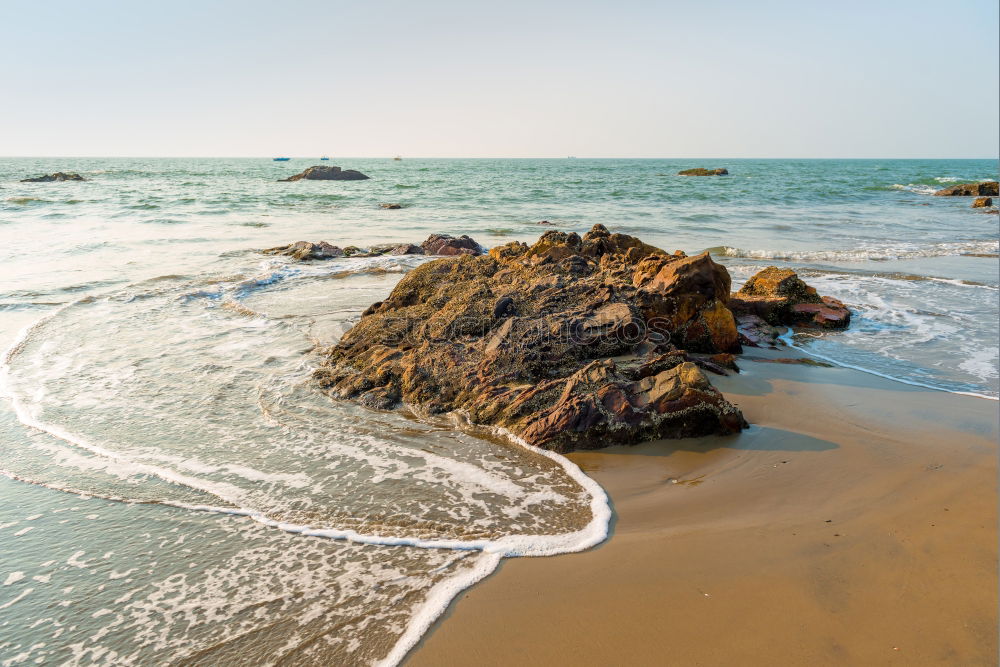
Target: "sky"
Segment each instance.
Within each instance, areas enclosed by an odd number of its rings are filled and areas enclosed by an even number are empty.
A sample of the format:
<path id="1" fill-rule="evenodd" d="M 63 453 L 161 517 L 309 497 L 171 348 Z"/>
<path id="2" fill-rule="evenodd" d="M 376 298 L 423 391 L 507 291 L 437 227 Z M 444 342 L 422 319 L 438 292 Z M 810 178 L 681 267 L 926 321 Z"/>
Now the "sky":
<path id="1" fill-rule="evenodd" d="M 0 24 L 5 26 L 0 71 L 0 156 L 293 156 L 520 157 L 997 158 L 1000 141 L 997 0 L 827 2 L 622 0 L 614 1 L 343 0 L 106 2 L 0 0 Z"/>

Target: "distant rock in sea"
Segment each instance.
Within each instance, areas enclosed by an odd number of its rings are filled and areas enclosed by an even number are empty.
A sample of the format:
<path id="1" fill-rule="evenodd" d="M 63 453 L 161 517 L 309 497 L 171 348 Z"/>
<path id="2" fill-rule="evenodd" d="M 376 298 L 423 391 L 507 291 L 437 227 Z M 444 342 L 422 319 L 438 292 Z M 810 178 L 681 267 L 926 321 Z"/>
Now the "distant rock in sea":
<path id="1" fill-rule="evenodd" d="M 23 179 L 19 182 L 45 182 L 68 181 L 85 181 L 88 180 L 76 173 L 55 172 L 55 173 L 35 177 L 31 177 Z"/>
<path id="2" fill-rule="evenodd" d="M 285 179 L 279 179 L 279 182 L 291 182 L 301 180 L 363 180 L 370 179 L 367 175 L 355 170 L 343 170 L 340 166 L 313 166 L 308 168 L 302 172 Z"/>
<path id="3" fill-rule="evenodd" d="M 381 203 L 379 208 L 394 210 L 402 208 L 402 205 L 397 203 Z"/>
<path id="4" fill-rule="evenodd" d="M 737 368 L 731 353 L 741 351 L 736 322 L 729 308 L 731 280 L 727 270 L 705 253 L 695 256 L 673 255 L 597 224 L 586 236 L 549 230 L 532 246 L 516 242 L 493 248 L 486 255 L 446 258 L 426 263 L 405 275 L 386 300 L 372 304 L 353 328 L 330 351 L 326 363 L 314 373 L 319 384 L 335 398 L 353 399 L 372 409 L 389 409 L 405 404 L 428 415 L 456 411 L 477 425 L 503 427 L 530 444 L 561 452 L 651 440 L 738 432 L 747 425 L 740 411 L 712 386 L 700 368 L 724 374 Z M 812 290 L 778 280 L 781 286 L 796 288 L 792 300 L 812 303 Z"/>
<path id="5" fill-rule="evenodd" d="M 993 201 L 991 197 L 977 197 L 970 206 L 973 208 L 987 208 L 992 207 Z"/>
<path id="6" fill-rule="evenodd" d="M 724 175 L 728 175 L 729 173 L 727 169 L 723 168 L 710 169 L 702 168 L 693 168 L 691 169 L 683 170 L 678 172 L 678 175 L 689 176 L 701 176 Z"/>
<path id="7" fill-rule="evenodd" d="M 953 186 L 934 192 L 935 196 L 1000 196 L 1000 182 L 994 181 L 985 181 L 985 182 L 961 184 Z"/>

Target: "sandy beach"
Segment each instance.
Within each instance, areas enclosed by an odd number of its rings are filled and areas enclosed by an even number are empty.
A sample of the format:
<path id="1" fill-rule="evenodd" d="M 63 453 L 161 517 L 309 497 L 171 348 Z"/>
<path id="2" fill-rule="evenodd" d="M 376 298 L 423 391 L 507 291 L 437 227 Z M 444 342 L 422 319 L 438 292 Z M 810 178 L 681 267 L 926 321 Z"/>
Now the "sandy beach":
<path id="1" fill-rule="evenodd" d="M 611 496 L 616 515 L 610 538 L 601 546 L 580 554 L 506 560 L 495 574 L 458 597 L 405 663 L 414 667 L 469 664 L 498 665 L 851 665 L 997 664 L 997 402 L 910 386 L 849 369 L 766 363 L 791 351 L 748 350 L 740 359 L 742 374 L 712 380 L 743 411 L 753 428 L 737 436 L 652 443 L 569 455 Z"/>

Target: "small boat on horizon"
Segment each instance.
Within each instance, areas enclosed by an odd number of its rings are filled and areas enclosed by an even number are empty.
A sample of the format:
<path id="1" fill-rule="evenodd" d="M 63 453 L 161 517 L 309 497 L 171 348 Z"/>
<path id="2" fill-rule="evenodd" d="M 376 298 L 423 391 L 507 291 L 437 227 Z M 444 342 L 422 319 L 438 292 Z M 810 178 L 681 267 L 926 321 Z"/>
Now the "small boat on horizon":
<path id="1" fill-rule="evenodd" d="M 402 159 L 402 157 L 397 155 L 392 159 L 395 161 L 401 161 Z"/>
<path id="2" fill-rule="evenodd" d="M 274 160 L 272 161 L 281 162 L 288 161 L 292 158 L 286 157 L 277 157 L 272 159 Z"/>
<path id="3" fill-rule="evenodd" d="M 331 159 L 327 156 L 321 156 L 320 159 L 322 161 L 327 161 Z"/>

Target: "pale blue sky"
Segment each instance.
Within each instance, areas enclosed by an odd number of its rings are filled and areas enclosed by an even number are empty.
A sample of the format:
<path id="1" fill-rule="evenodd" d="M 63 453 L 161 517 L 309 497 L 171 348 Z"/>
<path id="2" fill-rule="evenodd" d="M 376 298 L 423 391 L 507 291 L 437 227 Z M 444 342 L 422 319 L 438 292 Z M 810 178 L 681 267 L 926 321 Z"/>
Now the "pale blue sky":
<path id="1" fill-rule="evenodd" d="M 996 0 L 829 2 L 662 2 L 371 0 L 140 2 L 0 1 L 0 24 L 5 25 L 1 60 L 0 155 L 51 156 L 362 156 L 491 157 L 998 157 L 998 13 Z"/>

